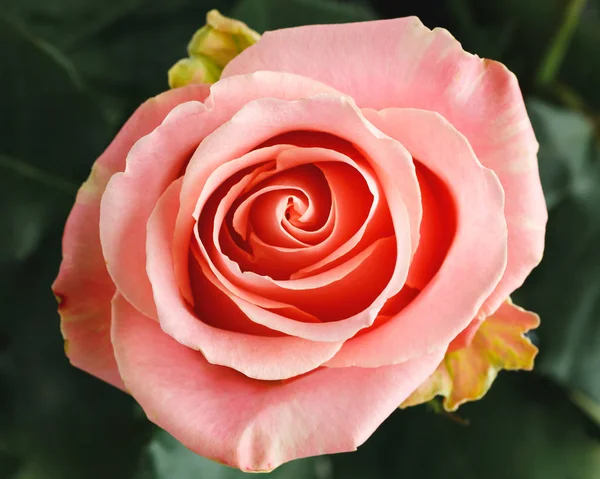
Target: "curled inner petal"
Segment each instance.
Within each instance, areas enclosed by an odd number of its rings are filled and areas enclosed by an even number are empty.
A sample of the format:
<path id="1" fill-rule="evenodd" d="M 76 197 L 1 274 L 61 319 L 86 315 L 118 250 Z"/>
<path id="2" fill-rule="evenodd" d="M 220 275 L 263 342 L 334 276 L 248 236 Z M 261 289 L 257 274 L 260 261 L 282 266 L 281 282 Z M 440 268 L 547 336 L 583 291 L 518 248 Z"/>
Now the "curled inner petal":
<path id="1" fill-rule="evenodd" d="M 202 289 L 198 297 L 196 312 L 192 310 L 181 295 L 175 278 L 173 259 L 173 244 L 182 179 L 172 183 L 161 197 L 148 222 L 147 246 L 147 271 L 151 284 L 162 331 L 189 348 L 201 351 L 204 358 L 210 363 L 230 367 L 250 377 L 265 380 L 276 380 L 285 379 L 314 370 L 335 354 L 341 346 L 341 342 L 316 342 L 294 337 L 271 334 L 238 313 L 234 305 L 226 303 L 223 296 L 213 296 L 211 289 Z M 214 321 L 234 323 L 235 327 L 228 330 L 220 326 L 214 328 L 210 323 Z M 197 287 L 210 286 L 202 278 L 192 276 L 193 282 Z"/>
<path id="2" fill-rule="evenodd" d="M 257 305 L 280 313 L 284 310 L 308 313 L 308 322 L 334 321 L 361 314 L 370 322 L 375 315 L 377 307 L 369 307 L 386 288 L 394 271 L 397 249 L 387 205 L 368 166 L 337 152 L 320 148 L 287 148 L 280 146 L 271 147 L 277 153 L 275 173 L 265 181 L 266 167 L 259 175 L 244 172 L 233 176 L 216 190 L 202 208 L 196 231 L 199 248 L 205 250 L 209 261 L 198 258 L 205 275 L 210 270 L 216 286 L 233 295 L 233 300 L 251 317 L 258 316 L 253 311 Z M 318 245 L 298 245 L 294 248 L 266 244 L 267 240 L 287 239 L 283 225 L 286 219 L 284 214 L 296 177 L 300 185 L 309 180 L 311 171 L 319 173 L 311 179 L 329 179 L 330 195 L 325 195 L 325 201 L 333 203 L 336 218 L 331 235 Z M 290 273 L 300 273 L 301 268 L 308 269 L 315 264 L 323 269 L 316 274 L 295 277 Z M 241 232 L 249 238 L 246 247 L 240 247 Z M 265 311 L 260 314 L 259 323 L 265 324 Z M 364 278 L 375 271 L 377 275 L 366 282 Z M 380 220 L 374 229 L 370 221 L 375 218 Z M 243 157 L 233 162 L 247 163 L 247 158 Z M 364 237 L 370 241 L 356 248 Z M 306 198 L 311 197 L 309 188 L 305 185 Z M 256 150 L 251 156 L 264 159 Z M 233 217 L 231 225 L 224 219 L 228 216 Z M 367 238 L 365 232 L 370 225 L 372 230 Z M 265 234 L 265 225 L 270 225 L 272 229 Z M 330 268 L 323 267 L 340 260 Z M 224 168 L 236 168 L 229 163 Z"/>
<path id="3" fill-rule="evenodd" d="M 291 279 L 302 274 L 302 270 L 317 269 L 348 253 L 360 243 L 368 227 L 380 237 L 393 235 L 385 202 L 379 198 L 380 194 L 374 179 L 366 167 L 356 165 L 353 160 L 333 151 L 316 148 L 305 149 L 293 148 L 284 150 L 277 157 L 277 170 L 283 170 L 255 187 L 249 192 L 236 198 L 239 192 L 239 186 L 251 175 L 246 175 L 238 185 L 232 186 L 228 183 L 213 195 L 217 200 L 224 194 L 223 200 L 218 204 L 216 217 L 233 218 L 215 226 L 215 233 L 218 229 L 220 237 L 216 246 L 243 271 L 250 271 L 279 280 Z M 381 228 L 382 224 L 371 224 L 376 213 L 388 219 L 388 228 Z M 214 213 L 209 207 L 202 214 L 198 224 L 208 224 L 207 218 Z M 302 198 L 306 199 L 305 209 L 300 215 L 293 207 L 294 198 L 302 209 Z M 289 165 L 301 160 L 306 164 L 285 169 Z M 314 240 L 320 237 L 321 241 L 315 244 L 306 243 L 302 240 Z M 364 243 L 368 245 L 376 238 L 371 234 Z M 385 210 L 385 215 L 377 210 Z"/>
<path id="4" fill-rule="evenodd" d="M 228 121 L 204 139 L 194 154 L 184 174 L 173 243 L 174 269 L 181 292 L 191 308 L 204 298 L 189 285 L 190 273 L 201 274 L 226 296 L 252 321 L 275 331 L 311 341 L 330 342 L 344 341 L 372 325 L 385 302 L 401 290 L 406 279 L 412 255 L 417 248 L 422 209 L 419 188 L 412 159 L 404 147 L 384 134 L 367 121 L 350 99 L 333 94 L 322 94 L 291 102 L 268 98 L 249 102 Z M 211 318 L 211 324 L 222 324 L 218 318 Z M 223 319 L 228 328 L 238 328 Z"/>

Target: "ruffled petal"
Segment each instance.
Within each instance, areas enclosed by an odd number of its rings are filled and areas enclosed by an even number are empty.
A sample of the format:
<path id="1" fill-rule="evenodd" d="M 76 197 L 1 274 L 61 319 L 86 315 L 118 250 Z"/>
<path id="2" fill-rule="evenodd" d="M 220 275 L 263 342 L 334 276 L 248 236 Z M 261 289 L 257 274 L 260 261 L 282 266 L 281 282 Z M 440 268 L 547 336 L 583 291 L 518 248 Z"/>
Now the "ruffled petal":
<path id="1" fill-rule="evenodd" d="M 503 190 L 495 174 L 480 164 L 466 139 L 449 123 L 437 113 L 423 110 L 393 108 L 381 111 L 365 110 L 365 115 L 380 129 L 401 141 L 415 158 L 446 186 L 453 200 L 456 217 L 456 234 L 441 267 L 425 287 L 408 305 L 379 327 L 346 342 L 341 350 L 327 365 L 334 367 L 358 366 L 373 367 L 405 361 L 432 349 L 445 348 L 469 324 L 500 280 L 506 268 L 507 240 Z"/>
<path id="2" fill-rule="evenodd" d="M 110 178 L 116 173 L 124 170 L 126 155 L 137 140 L 150 132 L 161 123 L 171 109 L 185 98 L 206 94 L 206 88 L 201 85 L 174 91 L 169 91 L 147 101 L 136 110 L 94 165 L 87 181 L 81 186 L 74 205 L 66 224 L 63 239 L 63 259 L 58 276 L 52 287 L 59 302 L 59 312 L 61 316 L 61 328 L 66 342 L 65 347 L 66 353 L 74 365 L 118 387 L 123 388 L 114 360 L 110 338 L 110 302 L 115 290 L 113 282 L 107 271 L 101 247 L 99 228 L 101 199 Z"/>
<path id="3" fill-rule="evenodd" d="M 348 339 L 360 329 L 370 326 L 386 300 L 398 292 L 404 284 L 412 251 L 418 243 L 421 208 L 420 192 L 412 159 L 401 144 L 384 135 L 365 120 L 349 99 L 335 95 L 324 94 L 292 102 L 287 102 L 267 98 L 249 103 L 236 114 L 231 120 L 205 139 L 191 160 L 184 179 L 176 239 L 177 251 L 188 250 L 189 236 L 195 226 L 189 215 L 192 210 L 200 228 L 212 228 L 212 223 L 202 220 L 201 213 L 204 205 L 220 184 L 249 165 L 248 158 L 241 155 L 268 140 L 287 131 L 316 131 L 339 137 L 358 146 L 374 171 L 388 204 L 395 232 L 396 254 L 388 254 L 387 242 L 380 243 L 386 250 L 383 260 L 370 265 L 370 273 L 382 273 L 369 282 L 358 281 L 359 273 L 348 280 L 354 290 L 360 288 L 349 302 L 348 290 L 341 279 L 331 280 L 326 286 L 305 290 L 249 272 L 237 272 L 227 266 L 225 257 L 209 250 L 214 247 L 203 240 L 207 235 L 195 231 L 202 254 L 212 273 L 235 295 L 248 303 L 247 312 L 252 319 L 280 331 L 317 341 L 336 341 Z M 262 298 L 296 306 L 329 322 L 325 324 L 293 323 L 282 318 L 276 321 L 273 315 L 262 314 L 262 310 L 252 313 Z M 369 298 L 364 297 L 371 286 L 377 286 L 377 293 Z M 306 288 L 310 288 L 310 276 L 293 281 L 306 283 Z M 339 265 L 340 273 L 351 264 Z M 268 118 L 278 118 L 276 123 Z"/>
<path id="4" fill-rule="evenodd" d="M 195 453 L 246 471 L 269 471 L 290 460 L 309 456 L 356 450 L 411 392 L 431 374 L 443 357 L 443 350 L 402 364 L 374 369 L 349 368 L 343 369 L 323 369 L 286 381 L 255 381 L 233 370 L 209 364 L 201 354 L 180 344 L 162 332 L 157 324 L 134 309 L 121 296 L 114 300 L 114 320 L 112 334 L 119 369 L 127 387 L 152 421 L 169 432 Z"/>
<path id="5" fill-rule="evenodd" d="M 153 118 L 152 129 L 148 128 L 135 138 L 135 144 L 122 152 L 127 164 L 124 172 L 113 175 L 102 198 L 100 217 L 100 237 L 107 268 L 118 290 L 141 311 L 150 316 L 156 317 L 150 285 L 145 272 L 145 229 L 148 218 L 157 200 L 171 182 L 179 176 L 187 161 L 203 137 L 215 127 L 205 120 L 206 108 L 201 102 L 208 95 L 208 88 L 201 84 L 170 90 L 166 103 L 159 96 L 154 101 L 160 108 L 162 114 Z"/>
<path id="6" fill-rule="evenodd" d="M 220 315 L 228 316 L 225 321 L 242 321 L 247 320 L 230 301 L 218 293 L 213 299 L 210 288 L 201 299 L 203 303 L 200 310 L 210 317 L 204 322 L 193 314 L 180 293 L 174 272 L 173 257 L 173 240 L 182 179 L 178 179 L 170 186 L 160 199 L 148 223 L 147 246 L 147 271 L 152 287 L 160 324 L 163 330 L 182 344 L 201 352 L 209 363 L 233 368 L 250 377 L 266 380 L 277 380 L 290 378 L 313 370 L 330 358 L 340 349 L 342 343 L 326 342 L 314 342 L 287 336 L 262 336 L 241 333 L 209 325 L 218 324 Z"/>
<path id="7" fill-rule="evenodd" d="M 222 78 L 262 70 L 290 72 L 318 80 L 352 96 L 360 107 L 379 109 L 394 107 L 411 107 L 439 112 L 467 138 L 482 164 L 497 173 L 506 194 L 505 214 L 508 228 L 508 260 L 505 274 L 482 308 L 481 315 L 485 317 L 497 309 L 504 299 L 520 285 L 542 258 L 547 212 L 539 178 L 537 159 L 538 145 L 524 105 L 517 79 L 504 65 L 465 52 L 458 41 L 446 30 L 438 28 L 431 31 L 415 17 L 361 23 L 330 25 L 314 25 L 266 32 L 258 43 L 234 59 L 223 72 Z"/>

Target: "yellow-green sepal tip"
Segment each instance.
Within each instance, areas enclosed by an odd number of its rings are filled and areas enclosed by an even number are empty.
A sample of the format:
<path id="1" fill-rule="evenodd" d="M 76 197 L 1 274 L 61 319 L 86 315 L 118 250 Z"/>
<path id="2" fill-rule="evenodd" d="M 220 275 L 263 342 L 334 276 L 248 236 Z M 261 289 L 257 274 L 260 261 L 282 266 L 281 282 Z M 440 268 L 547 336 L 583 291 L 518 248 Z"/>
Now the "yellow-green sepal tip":
<path id="1" fill-rule="evenodd" d="M 203 83 L 210 84 L 218 81 L 222 72 L 222 68 L 215 64 L 211 59 L 199 57 L 180 59 L 175 65 L 168 70 L 168 82 L 170 88 L 176 88 L 191 84 L 196 84 Z"/>
<path id="2" fill-rule="evenodd" d="M 259 34 L 240 21 L 223 16 L 218 10 L 211 10 L 206 17 L 206 25 L 195 32 L 187 47 L 189 57 L 178 61 L 169 71 L 168 75 L 170 88 L 175 88 L 195 83 L 211 84 L 218 81 L 225 66 L 245 49 L 257 42 L 261 38 Z"/>

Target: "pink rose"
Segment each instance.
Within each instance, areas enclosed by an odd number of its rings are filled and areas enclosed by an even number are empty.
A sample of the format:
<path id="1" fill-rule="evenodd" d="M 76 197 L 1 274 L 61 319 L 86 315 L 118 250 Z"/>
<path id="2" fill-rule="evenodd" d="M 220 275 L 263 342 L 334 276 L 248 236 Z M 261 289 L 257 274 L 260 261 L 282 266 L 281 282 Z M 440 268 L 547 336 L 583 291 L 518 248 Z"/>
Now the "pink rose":
<path id="1" fill-rule="evenodd" d="M 427 30 L 416 17 L 356 24 L 312 26 L 270 32 L 232 61 L 214 86 L 195 85 L 169 90 L 141 105 L 95 164 L 89 179 L 82 186 L 66 226 L 63 263 L 53 288 L 59 300 L 67 353 L 73 364 L 132 394 L 152 420 L 197 453 L 248 471 L 268 470 L 297 457 L 354 450 L 436 369 L 447 350 L 467 344 L 477 325 L 505 301 L 542 257 L 546 211 L 537 170 L 537 146 L 516 79 L 503 65 L 466 53 L 446 30 Z"/>

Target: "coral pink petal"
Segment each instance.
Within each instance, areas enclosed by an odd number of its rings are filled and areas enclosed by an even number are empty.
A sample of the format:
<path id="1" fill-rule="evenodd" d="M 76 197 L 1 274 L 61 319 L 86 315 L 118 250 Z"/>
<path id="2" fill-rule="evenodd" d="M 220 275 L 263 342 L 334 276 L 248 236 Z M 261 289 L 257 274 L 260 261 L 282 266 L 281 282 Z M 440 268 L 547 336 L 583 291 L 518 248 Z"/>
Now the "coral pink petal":
<path id="1" fill-rule="evenodd" d="M 200 351 L 209 363 L 231 367 L 246 375 L 257 379 L 270 380 L 286 379 L 311 371 L 333 356 L 341 348 L 341 343 L 314 342 L 294 337 L 269 337 L 244 334 L 214 327 L 209 324 L 219 324 L 219 314 L 228 314 L 230 310 L 219 308 L 219 302 L 210 305 L 210 296 L 201 307 L 206 314 L 213 314 L 205 323 L 191 312 L 188 305 L 182 297 L 175 278 L 173 262 L 173 238 L 182 180 L 180 179 L 171 184 L 158 202 L 148 223 L 147 244 L 147 272 L 151 282 L 159 320 L 162 330 L 184 345 Z"/>
<path id="2" fill-rule="evenodd" d="M 110 337 L 111 319 L 110 301 L 105 305 L 96 307 L 93 314 L 82 320 L 76 320 L 62 319 L 61 329 L 65 342 L 65 352 L 72 365 L 97 377 L 118 388 L 125 390 L 125 387 L 120 377 L 114 357 L 114 352 Z"/>
<path id="3" fill-rule="evenodd" d="M 303 457 L 356 450 L 375 430 L 434 370 L 442 359 L 444 352 L 439 351 L 402 364 L 374 369 L 351 368 L 341 369 L 322 368 L 311 373 L 285 381 L 255 381 L 230 369 L 209 364 L 201 353 L 185 347 L 163 333 L 156 323 L 142 315 L 119 296 L 114 303 L 114 320 L 112 334 L 119 369 L 128 389 L 152 421 L 170 433 L 192 451 L 222 463 L 248 471 L 270 471 L 285 462 Z M 285 350 L 282 358 L 291 353 Z"/>
<path id="4" fill-rule="evenodd" d="M 124 388 L 117 369 L 110 339 L 111 309 L 110 304 L 115 288 L 106 270 L 98 236 L 98 228 L 100 197 L 107 179 L 98 178 L 98 171 L 96 167 L 87 181 L 79 190 L 76 202 L 67 222 L 63 239 L 63 259 L 58 276 L 52 287 L 59 302 L 59 311 L 61 318 L 61 329 L 65 342 L 65 351 L 72 364 L 122 389 Z"/>
<path id="5" fill-rule="evenodd" d="M 118 387 L 123 388 L 114 360 L 110 338 L 110 304 L 115 288 L 112 280 L 107 272 L 100 242 L 99 229 L 100 203 L 108 181 L 116 173 L 124 170 L 127 153 L 138 139 L 147 134 L 160 124 L 169 111 L 184 98 L 205 96 L 208 88 L 199 85 L 166 92 L 142 104 L 129 119 L 108 147 L 95 163 L 89 178 L 80 188 L 74 205 L 66 224 L 63 239 L 63 259 L 58 276 L 52 288 L 60 303 L 59 307 L 62 323 L 62 331 L 66 341 L 66 353 L 74 365 Z"/>
<path id="6" fill-rule="evenodd" d="M 384 242 L 378 241 L 358 255 L 334 269 L 315 277 L 277 283 L 298 289 L 306 289 L 304 306 L 309 307 L 319 302 L 325 309 L 322 313 L 329 316 L 333 314 L 343 316 L 349 307 L 356 308 L 355 303 L 384 290 L 379 302 L 385 301 L 386 289 L 390 273 L 389 269 L 394 267 L 394 254 L 396 247 L 394 238 L 389 238 Z M 238 272 L 246 282 L 261 279 L 255 274 L 249 272 L 242 274 L 236 264 L 219 253 L 215 244 L 218 238 L 213 235 L 211 243 L 211 230 L 219 228 L 224 216 L 224 211 L 231 205 L 232 199 L 216 202 L 212 199 L 220 197 L 219 191 L 211 196 L 208 188 L 206 192 L 212 200 L 205 206 L 199 205 L 202 212 L 196 234 L 201 230 L 208 230 L 200 236 L 208 239 L 197 243 L 197 247 L 208 248 L 218 267 L 212 269 L 202 257 L 197 257 L 204 273 L 222 293 L 232 295 L 232 300 L 254 320 L 260 324 L 276 326 L 273 321 L 283 321 L 276 329 L 295 335 L 298 328 L 303 330 L 304 326 L 288 318 L 283 318 L 274 313 L 288 314 L 292 307 L 286 304 L 284 296 L 275 301 L 262 294 L 256 294 L 232 283 L 220 272 L 224 270 L 234 271 L 236 267 Z M 369 324 L 376 313 L 372 312 L 375 307 L 357 317 L 349 319 L 346 325 L 334 323 L 321 328 L 312 328 L 311 332 L 298 333 L 302 338 L 332 341 L 346 339 L 359 328 Z M 349 275 L 350 288 L 358 289 L 353 296 L 353 301 L 347 301 L 348 291 L 344 291 L 340 298 L 344 304 L 340 306 L 332 302 L 331 291 L 343 289 L 342 285 L 334 284 Z M 243 183 L 231 187 L 226 182 L 222 188 L 235 198 L 239 192 L 235 190 Z M 376 278 L 365 286 L 363 281 L 355 280 L 377 271 Z M 404 235 L 404 246 L 400 248 L 402 258 L 409 258 L 407 235 Z M 220 167 L 239 171 L 239 167 L 236 163 L 239 159 L 228 163 Z M 202 221 L 204 216 L 214 220 Z M 286 163 L 282 161 L 281 168 L 285 167 Z M 273 312 L 268 312 L 263 308 L 269 308 Z M 320 321 L 310 318 L 312 323 Z M 406 225 L 400 229 L 408 229 Z M 330 336 L 333 332 L 338 336 Z M 301 311 L 295 310 L 296 315 Z M 271 286 L 276 283 L 267 283 Z"/>
<path id="7" fill-rule="evenodd" d="M 423 216 L 420 232 L 420 242 L 411 264 L 407 284 L 418 290 L 423 289 L 438 271 L 446 257 L 456 232 L 456 216 L 453 199 L 446 184 L 422 164 L 417 158 L 415 162 L 417 174 L 420 183 L 423 206 Z"/>
<path id="8" fill-rule="evenodd" d="M 204 256 L 197 258 L 204 274 L 224 293 L 231 295 L 232 299 L 253 321 L 285 333 L 317 341 L 338 341 L 347 339 L 361 329 L 370 325 L 387 299 L 400 289 L 406 276 L 410 257 L 410 246 L 407 233 L 398 237 L 383 238 L 376 241 L 363 251 L 332 269 L 323 272 L 316 276 L 289 281 L 275 281 L 248 271 L 242 273 L 238 267 L 237 276 L 233 273 L 237 265 L 218 253 L 214 245 L 206 244 L 201 240 L 197 228 L 198 247 L 205 251 Z M 277 314 L 275 310 L 283 311 L 287 304 L 315 316 L 322 321 L 333 321 L 326 324 L 311 324 L 301 323 Z M 400 230 L 407 231 L 408 225 L 405 210 L 397 210 L 400 215 L 396 219 Z M 207 209 L 207 218 L 217 218 L 221 216 Z M 211 229 L 213 225 L 203 221 L 200 226 Z M 206 232 L 203 237 L 211 237 Z"/>
<path id="9" fill-rule="evenodd" d="M 192 293 L 199 300 L 194 303 L 193 310 L 197 318 L 201 318 L 202 322 L 213 327 L 229 331 L 258 336 L 283 336 L 283 334 L 258 324 L 250 320 L 231 299 L 227 293 L 217 287 L 202 271 L 193 259 L 191 259 L 189 280 Z M 317 322 L 310 317 L 305 319 Z M 202 300 L 202 298 L 210 298 L 210 300 Z"/>
<path id="10" fill-rule="evenodd" d="M 167 98 L 157 97 L 153 100 L 163 114 L 161 118 L 153 117 L 155 129 L 143 132 L 146 136 L 137 136 L 137 141 L 129 151 L 122 152 L 126 159 L 125 171 L 112 177 L 102 198 L 100 220 L 100 235 L 102 247 L 108 270 L 119 291 L 141 311 L 152 317 L 156 317 L 150 284 L 145 273 L 145 229 L 148 218 L 157 200 L 171 182 L 177 178 L 200 141 L 216 127 L 207 120 L 206 108 L 199 102 L 207 96 L 208 88 L 204 86 L 200 88 L 185 88 L 170 90 L 178 93 Z M 164 120 L 158 126 L 155 120 Z"/>
<path id="11" fill-rule="evenodd" d="M 379 128 L 401 141 L 415 158 L 446 185 L 454 202 L 456 214 L 456 234 L 443 264 L 425 288 L 406 306 L 387 322 L 363 335 L 347 341 L 340 352 L 326 365 L 338 367 L 355 366 L 372 367 L 404 361 L 428 351 L 447 346 L 471 321 L 500 280 L 506 267 L 506 222 L 504 216 L 504 197 L 502 188 L 495 174 L 490 170 L 481 166 L 465 138 L 449 123 L 438 114 L 429 111 L 410 109 L 388 109 L 381 112 L 365 111 L 365 115 Z"/>
<path id="12" fill-rule="evenodd" d="M 265 243 L 282 246 L 287 247 L 309 246 L 305 240 L 319 235 L 314 233 L 320 230 L 327 224 L 332 212 L 331 197 L 327 182 L 321 171 L 307 161 L 301 166 L 289 166 L 267 180 L 263 181 L 256 186 L 256 190 L 240 204 L 239 208 L 234 215 L 234 228 L 237 214 L 243 212 L 250 221 L 257 236 Z M 260 223 L 266 217 L 273 217 L 276 221 L 269 223 L 274 230 L 272 233 L 262 234 L 260 230 Z M 273 191 L 288 189 L 290 194 L 283 196 L 279 194 L 266 196 L 261 199 L 261 191 Z M 282 152 L 276 159 L 278 171 L 286 162 Z M 276 204 L 283 207 L 283 212 L 277 207 L 278 214 L 274 216 L 274 210 L 266 209 Z M 299 148 L 294 148 L 287 151 L 293 155 Z M 294 242 L 289 246 L 289 237 L 293 238 Z"/>
<path id="13" fill-rule="evenodd" d="M 248 75 L 244 75 L 229 79 L 224 79 L 212 85 L 210 89 L 210 94 L 204 103 L 208 109 L 207 116 L 207 127 L 215 128 L 216 126 L 228 123 L 237 112 L 249 102 L 266 97 L 286 101 L 294 101 L 308 96 L 317 95 L 322 93 L 337 94 L 335 89 L 311 79 L 296 75 L 277 72 L 257 72 Z M 193 223 L 189 222 L 189 235 L 187 231 L 175 238 L 175 267 L 177 280 L 183 285 L 188 276 L 187 263 L 187 252 Z M 193 300 L 190 289 L 184 287 L 181 292 L 189 302 L 193 304 Z M 228 159 L 237 158 L 253 148 L 240 148 L 234 156 Z M 218 152 L 224 145 L 213 144 L 211 148 L 216 148 L 212 155 Z M 184 222 L 190 218 L 187 213 L 182 213 L 179 220 Z M 183 252 L 183 257 L 179 257 L 179 252 Z M 147 284 L 144 288 L 147 297 Z M 226 145 L 231 142 L 225 138 Z M 272 123 L 272 118 L 268 121 Z"/>
<path id="14" fill-rule="evenodd" d="M 244 223 L 244 229 L 248 232 L 248 227 L 252 225 L 252 233 L 246 235 L 246 239 L 253 235 L 258 236 L 259 240 L 265 244 L 294 249 L 308 246 L 284 228 L 283 223 L 285 219 L 286 210 L 290 199 L 301 197 L 306 200 L 306 192 L 299 187 L 290 187 L 286 185 L 266 185 L 246 198 L 234 212 L 233 225 L 236 230 L 241 229 L 240 223 Z M 230 198 L 234 201 L 227 202 L 227 207 L 238 198 Z"/>
<path id="15" fill-rule="evenodd" d="M 276 157 L 276 171 L 282 172 L 264 182 L 264 187 L 247 197 L 236 210 L 233 216 L 233 227 L 242 237 L 246 233 L 252 254 L 226 255 L 244 269 L 275 278 L 273 273 L 286 278 L 315 270 L 333 262 L 353 249 L 364 238 L 367 227 L 378 231 L 381 237 L 392 235 L 393 229 L 383 227 L 381 220 L 372 221 L 379 209 L 384 209 L 389 216 L 386 203 L 381 199 L 376 181 L 366 165 L 359 165 L 343 154 L 322 148 L 281 148 Z M 276 212 L 277 208 L 288 202 L 290 187 L 301 189 L 316 211 L 320 209 L 320 201 L 330 205 L 328 217 L 324 226 L 336 219 L 327 238 L 315 245 L 305 245 L 281 224 L 281 212 Z M 242 181 L 236 185 L 220 185 L 229 189 L 218 207 L 214 220 L 213 239 L 216 249 L 220 250 L 217 236 L 225 215 L 246 185 Z M 315 179 L 305 176 L 310 170 L 297 170 L 300 165 L 314 165 L 323 175 L 323 180 L 328 183 L 331 194 L 327 196 L 314 185 Z M 215 171 L 221 176 L 239 168 L 238 162 L 248 165 L 246 160 L 257 151 L 222 166 Z M 288 288 L 301 288 L 300 282 L 286 281 L 278 284 Z M 258 195 L 282 188 L 278 196 Z M 247 234 L 249 224 L 253 225 L 256 236 Z M 195 216 L 203 209 L 203 203 L 197 203 Z M 236 270 L 238 265 L 230 262 L 228 269 Z M 206 218 L 214 216 L 212 211 L 204 213 Z M 312 289 L 319 280 L 313 276 Z M 200 217 L 201 229 L 206 226 Z M 323 282 L 329 282 L 325 274 Z M 254 214 L 250 215 L 251 207 Z"/>
<path id="16" fill-rule="evenodd" d="M 352 168 L 340 162 L 331 161 L 317 166 L 322 170 L 330 185 L 336 221 L 330 237 L 322 243 L 330 253 L 314 262 L 312 257 L 302 270 L 293 275 L 292 279 L 301 277 L 333 264 L 353 250 L 358 250 L 357 246 L 363 241 L 367 242 L 366 233 L 367 229 L 377 230 L 379 238 L 388 236 L 394 228 L 383 228 L 377 213 L 382 209 L 389 215 L 386 201 L 382 198 L 377 182 L 369 168 L 364 165 L 355 164 Z"/>
<path id="17" fill-rule="evenodd" d="M 198 219 L 203 205 L 219 183 L 223 181 L 222 174 L 214 178 L 213 173 L 222 165 L 226 165 L 254 147 L 284 132 L 313 130 L 337 136 L 352 142 L 364 153 L 380 182 L 389 206 L 397 237 L 397 258 L 387 258 L 385 267 L 393 265 L 393 274 L 390 281 L 377 274 L 369 285 L 377 284 L 376 280 L 386 280 L 386 287 L 369 307 L 359 313 L 360 319 L 328 324 L 317 333 L 315 327 L 322 325 L 297 324 L 303 331 L 314 328 L 317 335 L 336 330 L 345 332 L 337 335 L 321 337 L 320 340 L 335 341 L 349 338 L 348 333 L 370 325 L 384 301 L 399 291 L 404 283 L 411 252 L 418 244 L 421 209 L 420 193 L 412 158 L 401 144 L 384 135 L 365 120 L 349 99 L 328 94 L 324 94 L 292 102 L 288 102 L 267 98 L 249 103 L 236 114 L 231 120 L 205 139 L 191 160 L 184 179 L 176 235 L 176 251 L 183 247 L 187 249 L 194 224 L 189 218 L 192 213 Z M 308 292 L 286 288 L 269 278 L 241 272 L 235 278 L 228 274 L 229 287 L 236 281 L 235 295 L 244 295 L 245 289 L 252 292 L 243 299 L 255 304 L 262 297 L 288 303 L 291 296 L 300 297 L 295 302 L 311 303 Z M 205 245 L 198 237 L 200 249 L 213 272 L 222 282 L 226 260 L 222 255 L 209 254 L 206 247 L 214 250 L 214 245 Z M 329 313 L 344 306 L 339 302 L 349 294 L 342 294 L 342 282 L 330 288 L 330 292 L 336 289 L 337 307 L 322 304 Z M 211 227 L 208 222 L 199 222 L 201 228 Z M 301 278 L 303 282 L 309 285 L 309 278 Z M 371 275 L 378 270 L 379 266 L 371 269 Z M 268 121 L 269 118 L 277 118 L 277 122 Z M 354 309 L 357 303 L 347 305 Z M 355 289 L 359 285 L 352 279 Z M 357 299 L 365 296 L 357 293 Z M 326 287 L 318 289 L 324 293 Z"/>
<path id="18" fill-rule="evenodd" d="M 299 321 L 286 315 L 286 306 L 284 302 L 281 306 L 265 304 L 263 299 L 252 296 L 226 282 L 222 277 L 213 277 L 207 267 L 204 272 L 216 286 L 232 294 L 232 301 L 253 321 L 277 331 L 313 341 L 343 341 L 353 336 L 358 331 L 371 325 L 387 298 L 392 295 L 389 285 L 394 264 L 394 256 L 396 251 L 395 238 L 380 239 L 337 271 L 332 272 L 330 282 L 326 287 L 307 290 L 302 302 L 298 305 L 296 301 L 287 308 L 294 307 L 317 318 L 319 321 Z M 335 277 L 336 273 L 343 277 L 344 282 Z M 346 288 L 339 285 L 347 283 Z"/>
<path id="19" fill-rule="evenodd" d="M 200 275 L 225 296 L 229 298 L 240 311 L 244 311 L 245 319 L 254 323 L 256 327 L 261 327 L 262 323 L 266 321 L 265 316 L 270 316 L 274 313 L 285 316 L 284 320 L 288 321 L 292 319 L 303 322 L 320 323 L 319 319 L 291 305 L 255 295 L 249 295 L 245 292 L 237 289 L 233 286 L 228 287 L 223 284 L 222 275 L 216 276 L 206 262 L 203 256 L 199 251 L 199 247 L 194 244 L 191 249 L 195 261 L 190 261 L 190 274 L 192 277 Z M 274 330 L 270 330 L 272 335 L 281 335 L 281 332 Z M 239 294 L 232 293 L 232 289 L 239 292 Z M 253 319 L 256 316 L 263 319 Z M 195 288 L 196 293 L 201 290 Z M 249 312 L 250 317 L 245 313 Z M 250 298 L 250 300 L 243 299 Z"/>
<path id="20" fill-rule="evenodd" d="M 462 50 L 459 42 L 443 29 L 430 30 L 414 17 L 363 23 L 332 25 L 316 25 L 266 32 L 257 44 L 246 50 L 227 65 L 221 78 L 262 70 L 291 72 L 315 79 L 353 97 L 360 107 L 379 109 L 391 107 L 411 107 L 439 112 L 467 138 L 482 164 L 497 173 L 506 194 L 505 215 L 508 227 L 508 260 L 506 272 L 482 310 L 482 316 L 495 310 L 507 296 L 521 284 L 542 257 L 547 212 L 540 183 L 536 156 L 538 147 L 523 101 L 516 77 L 502 64 L 472 55 Z"/>
<path id="21" fill-rule="evenodd" d="M 408 212 L 410 227 L 401 231 L 403 235 L 409 234 L 411 246 L 414 252 L 418 244 L 422 209 L 419 188 L 412 159 L 402 145 L 383 134 L 366 121 L 351 99 L 331 93 L 310 96 L 306 94 L 298 96 L 302 88 L 307 92 L 312 88 L 317 91 L 311 80 L 287 74 L 270 72 L 260 72 L 255 74 L 229 78 L 215 84 L 206 105 L 214 105 L 215 113 L 220 102 L 229 107 L 228 99 L 221 98 L 227 89 L 235 99 L 244 91 L 250 95 L 260 91 L 266 97 L 248 103 L 242 108 L 226 123 L 203 141 L 191 160 L 186 171 L 182 194 L 181 210 L 179 214 L 175 251 L 187 251 L 190 239 L 195 223 L 190 217 L 196 209 L 196 219 L 199 214 L 196 206 L 205 202 L 217 185 L 222 183 L 226 177 L 212 175 L 215 170 L 278 136 L 288 132 L 313 131 L 315 136 L 326 134 L 338 137 L 354 144 L 364 155 L 380 181 L 385 198 L 395 198 L 389 205 L 392 210 L 397 203 Z M 186 277 L 187 259 L 177 257 L 175 261 L 178 269 L 178 277 Z M 292 93 L 281 89 L 289 83 Z M 401 217 L 403 213 L 396 214 L 391 211 L 392 218 Z M 299 99 L 295 101 L 283 101 L 290 97 Z"/>
<path id="22" fill-rule="evenodd" d="M 231 218 L 233 230 L 245 240 L 247 239 L 250 231 L 250 216 L 252 204 L 255 198 L 260 195 L 260 187 L 264 181 L 279 172 L 277 158 L 280 152 L 294 148 L 294 146 L 283 144 L 253 150 L 221 166 L 214 171 L 214 177 L 208 186 L 211 195 L 219 188 L 228 190 L 222 201 L 227 204 L 227 213 L 231 209 L 235 210 Z M 292 245 L 303 245 L 293 240 Z M 239 201 L 234 208 L 234 204 L 241 197 L 244 201 Z"/>

